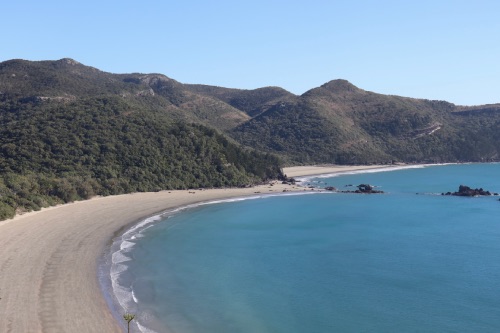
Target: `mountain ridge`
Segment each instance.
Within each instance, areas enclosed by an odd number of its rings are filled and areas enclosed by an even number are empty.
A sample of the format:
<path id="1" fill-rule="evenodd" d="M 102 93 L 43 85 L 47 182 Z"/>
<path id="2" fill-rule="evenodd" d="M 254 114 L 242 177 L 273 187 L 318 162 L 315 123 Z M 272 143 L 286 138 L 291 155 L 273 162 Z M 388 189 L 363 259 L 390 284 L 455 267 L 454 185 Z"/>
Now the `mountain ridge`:
<path id="1" fill-rule="evenodd" d="M 493 133 L 498 125 L 497 113 L 500 109 L 500 103 L 475 106 L 460 106 L 449 102 L 380 94 L 364 90 L 343 79 L 335 79 L 307 91 L 301 95 L 296 95 L 280 87 L 265 87 L 248 90 L 196 84 L 183 84 L 163 74 L 151 73 L 112 74 L 82 64 L 70 58 L 65 58 L 55 61 L 34 62 L 23 60 L 11 60 L 0 63 L 0 97 L 10 93 L 21 95 L 26 99 L 34 98 L 44 102 L 69 102 L 84 96 L 114 95 L 127 99 L 129 103 L 167 114 L 172 120 L 192 122 L 213 127 L 241 144 L 281 156 L 287 164 L 318 163 L 382 163 L 390 161 L 407 162 L 476 161 L 495 159 L 498 154 L 496 137 Z M 468 146 L 460 136 L 467 134 L 472 141 L 482 141 L 486 135 L 494 147 L 488 154 L 476 153 L 471 145 L 466 148 L 470 155 L 460 153 L 459 145 Z M 481 136 L 479 124 L 486 124 L 486 134 Z"/>
<path id="2" fill-rule="evenodd" d="M 364 164 L 478 162 L 500 161 L 500 103 L 475 106 L 460 106 L 449 102 L 380 94 L 364 90 L 343 79 L 331 80 L 298 96 L 280 87 L 266 87 L 250 90 L 181 83 L 165 75 L 156 73 L 112 74 L 67 58 L 54 61 L 31 61 L 16 59 L 0 62 L 0 219 L 12 216 L 15 212 L 102 195 L 196 187 L 242 186 L 272 178 L 283 177 L 281 167 L 285 165 L 316 164 Z"/>

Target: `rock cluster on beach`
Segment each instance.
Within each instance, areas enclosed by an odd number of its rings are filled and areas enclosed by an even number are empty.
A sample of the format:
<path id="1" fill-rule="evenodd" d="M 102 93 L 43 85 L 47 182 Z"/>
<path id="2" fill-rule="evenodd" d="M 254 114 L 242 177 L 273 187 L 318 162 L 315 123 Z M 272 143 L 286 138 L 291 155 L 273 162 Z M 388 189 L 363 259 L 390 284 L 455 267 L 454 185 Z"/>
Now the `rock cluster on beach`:
<path id="1" fill-rule="evenodd" d="M 290 178 L 285 175 L 283 180 L 282 183 L 282 184 L 289 185 L 295 185 L 297 181 L 293 178 Z"/>
<path id="2" fill-rule="evenodd" d="M 462 185 L 460 185 L 459 188 L 458 192 L 452 192 L 442 193 L 442 195 L 463 196 L 469 197 L 480 196 L 485 196 L 498 195 L 498 193 L 496 193 L 492 194 L 491 192 L 484 190 L 481 188 L 477 189 L 473 189 L 468 186 Z"/>

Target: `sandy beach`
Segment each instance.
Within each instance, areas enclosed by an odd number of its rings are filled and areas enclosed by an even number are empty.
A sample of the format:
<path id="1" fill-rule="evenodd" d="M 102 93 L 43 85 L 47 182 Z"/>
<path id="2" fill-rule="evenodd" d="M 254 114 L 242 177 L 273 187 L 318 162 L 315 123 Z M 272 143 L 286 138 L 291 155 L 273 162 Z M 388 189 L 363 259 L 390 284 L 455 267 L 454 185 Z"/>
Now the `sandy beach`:
<path id="1" fill-rule="evenodd" d="M 262 185 L 251 188 L 198 190 L 182 191 L 165 191 L 153 193 L 139 193 L 97 198 L 45 209 L 40 211 L 17 216 L 13 219 L 0 222 L 0 332 L 122 332 L 123 328 L 112 315 L 101 292 L 98 277 L 98 261 L 109 249 L 112 239 L 120 230 L 145 218 L 166 210 L 198 202 L 261 194 L 281 193 L 285 191 L 302 191 L 306 189 L 277 182 L 272 186 Z M 379 168 L 381 166 L 328 166 L 326 167 L 301 167 L 285 168 L 285 173 L 290 177 Z"/>
<path id="2" fill-rule="evenodd" d="M 286 168 L 284 169 L 284 173 L 289 177 L 309 176 L 323 174 L 338 173 L 356 171 L 360 171 L 372 169 L 385 168 L 392 166 L 386 165 L 356 165 L 352 166 L 340 165 L 331 165 L 329 166 L 302 166 Z"/>

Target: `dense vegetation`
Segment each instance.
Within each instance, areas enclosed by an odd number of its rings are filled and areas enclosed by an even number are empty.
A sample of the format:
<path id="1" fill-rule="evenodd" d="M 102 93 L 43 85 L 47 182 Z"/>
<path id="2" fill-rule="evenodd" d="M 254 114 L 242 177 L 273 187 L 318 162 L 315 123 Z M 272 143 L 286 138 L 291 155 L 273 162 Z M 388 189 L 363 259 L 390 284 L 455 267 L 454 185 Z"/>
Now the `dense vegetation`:
<path id="1" fill-rule="evenodd" d="M 261 150 L 278 154 L 291 164 L 324 163 L 353 164 L 390 163 L 395 162 L 428 163 L 479 161 L 498 161 L 500 154 L 500 106 L 492 106 L 469 108 L 458 107 L 448 102 L 421 100 L 376 94 L 359 89 L 344 80 L 336 80 L 309 91 L 294 101 L 277 104 L 252 119 L 232 129 L 230 133 L 238 141 Z"/>
<path id="2" fill-rule="evenodd" d="M 281 176 L 280 160 L 289 165 L 327 163 L 350 164 L 359 163 L 500 161 L 500 104 L 466 107 L 440 101 L 433 101 L 382 95 L 362 90 L 344 80 L 333 80 L 298 97 L 278 87 L 245 90 L 199 85 L 182 84 L 161 74 L 113 74 L 103 72 L 70 59 L 34 62 L 13 59 L 0 64 L 0 219 L 12 216 L 16 211 L 36 209 L 44 206 L 102 195 L 144 191 L 201 187 L 241 186 Z"/>
<path id="3" fill-rule="evenodd" d="M 133 108 L 120 97 L 105 97 L 85 98 L 66 103 L 31 100 L 12 100 L 4 97 L 0 104 L 0 219 L 13 216 L 16 210 L 29 210 L 64 202 L 90 198 L 95 195 L 105 195 L 144 191 L 206 187 L 240 186 L 278 177 L 280 173 L 279 162 L 276 157 L 240 147 L 216 131 L 205 126 L 169 120 L 160 112 Z"/>

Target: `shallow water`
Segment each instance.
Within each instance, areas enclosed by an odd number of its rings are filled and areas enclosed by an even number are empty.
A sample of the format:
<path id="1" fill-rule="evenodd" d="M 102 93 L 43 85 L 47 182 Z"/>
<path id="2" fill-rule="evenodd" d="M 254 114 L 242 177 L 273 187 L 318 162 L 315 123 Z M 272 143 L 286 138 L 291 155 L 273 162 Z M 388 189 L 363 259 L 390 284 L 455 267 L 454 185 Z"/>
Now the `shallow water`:
<path id="1" fill-rule="evenodd" d="M 471 164 L 442 166 L 311 179 L 304 181 L 317 186 L 335 186 L 340 189 L 349 189 L 348 184 L 370 183 L 387 193 L 379 195 L 320 193 L 312 195 L 281 196 L 202 206 L 177 213 L 159 222 L 130 231 L 116 245 L 123 248 L 114 254 L 113 274 L 115 291 L 126 309 L 135 313 L 142 326 L 161 332 L 260 332 L 499 332 L 500 325 L 500 226 L 498 197 L 468 198 L 441 196 L 441 192 L 456 191 L 460 183 L 500 193 L 500 164 Z"/>

